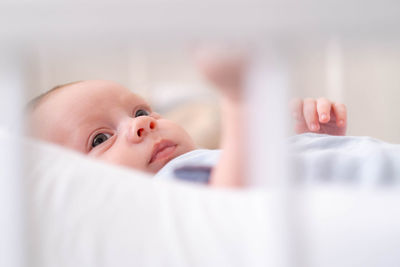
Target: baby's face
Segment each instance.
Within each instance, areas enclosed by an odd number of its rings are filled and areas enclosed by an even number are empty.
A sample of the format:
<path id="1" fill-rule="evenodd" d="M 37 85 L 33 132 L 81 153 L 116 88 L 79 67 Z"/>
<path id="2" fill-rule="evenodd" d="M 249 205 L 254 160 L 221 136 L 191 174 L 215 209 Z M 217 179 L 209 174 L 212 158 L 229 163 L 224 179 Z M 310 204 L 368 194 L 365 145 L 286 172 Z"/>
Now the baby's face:
<path id="1" fill-rule="evenodd" d="M 61 145 L 109 162 L 134 168 L 145 171 L 154 173 L 161 169 L 168 161 L 180 155 L 195 149 L 194 143 L 184 129 L 172 122 L 162 118 L 151 110 L 150 106 L 141 98 L 120 85 L 106 81 L 84 81 L 53 91 L 42 100 L 31 116 L 31 122 L 34 126 L 33 133 L 35 137 Z"/>

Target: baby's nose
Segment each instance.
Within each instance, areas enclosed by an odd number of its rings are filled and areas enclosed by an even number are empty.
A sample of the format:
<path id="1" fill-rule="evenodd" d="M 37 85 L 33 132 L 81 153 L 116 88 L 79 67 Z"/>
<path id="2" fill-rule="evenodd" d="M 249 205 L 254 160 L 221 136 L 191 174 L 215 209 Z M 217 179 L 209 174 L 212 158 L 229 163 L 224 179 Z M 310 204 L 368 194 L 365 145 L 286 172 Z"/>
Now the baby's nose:
<path id="1" fill-rule="evenodd" d="M 151 117 L 145 116 L 141 116 L 143 117 L 138 117 L 134 119 L 134 123 L 131 128 L 131 129 L 128 134 L 129 141 L 136 143 L 141 142 L 146 135 L 153 131 L 157 129 L 157 123 L 155 119 Z"/>
<path id="2" fill-rule="evenodd" d="M 143 136 L 147 132 L 149 132 L 155 129 L 155 127 L 156 123 L 154 121 L 150 121 L 150 122 L 146 124 L 142 127 L 138 129 L 137 129 L 136 133 L 139 138 Z"/>

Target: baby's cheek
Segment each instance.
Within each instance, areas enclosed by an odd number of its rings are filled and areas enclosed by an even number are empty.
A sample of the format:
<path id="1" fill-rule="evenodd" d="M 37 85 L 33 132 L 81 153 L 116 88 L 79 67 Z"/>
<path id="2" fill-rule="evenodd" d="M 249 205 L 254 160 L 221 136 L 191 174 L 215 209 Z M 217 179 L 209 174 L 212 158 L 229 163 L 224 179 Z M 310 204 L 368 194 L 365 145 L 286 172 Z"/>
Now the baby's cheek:
<path id="1" fill-rule="evenodd" d="M 98 159 L 111 164 L 127 167 L 136 169 L 146 171 L 146 167 L 144 158 L 142 157 L 138 157 L 138 154 L 134 153 L 129 153 L 125 151 L 122 151 L 110 150 L 97 157 Z"/>

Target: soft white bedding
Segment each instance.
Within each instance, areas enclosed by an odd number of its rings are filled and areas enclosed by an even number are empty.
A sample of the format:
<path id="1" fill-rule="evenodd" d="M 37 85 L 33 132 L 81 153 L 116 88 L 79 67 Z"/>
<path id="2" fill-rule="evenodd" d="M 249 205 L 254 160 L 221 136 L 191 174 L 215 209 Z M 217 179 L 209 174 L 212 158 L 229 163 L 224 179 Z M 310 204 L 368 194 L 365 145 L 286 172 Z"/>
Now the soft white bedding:
<path id="1" fill-rule="evenodd" d="M 370 137 L 348 136 L 334 136 L 328 135 L 307 133 L 290 137 L 288 143 L 291 149 L 291 173 L 296 182 L 307 185 L 327 183 L 361 187 L 365 188 L 400 186 L 400 144 L 391 144 Z"/>
<path id="2" fill-rule="evenodd" d="M 360 189 L 356 187 L 336 187 L 317 186 L 290 192 L 290 199 L 277 189 L 261 190 L 243 190 L 237 191 L 217 190 L 185 183 L 152 180 L 147 174 L 101 163 L 52 145 L 23 140 L 24 151 L 30 156 L 25 164 L 25 180 L 27 187 L 29 266 L 45 267 L 82 266 L 175 266 L 283 266 L 290 261 L 303 266 L 386 266 L 400 266 L 400 225 L 399 190 L 394 188 Z M 10 136 L 0 132 L 0 140 L 2 144 L 10 141 Z"/>

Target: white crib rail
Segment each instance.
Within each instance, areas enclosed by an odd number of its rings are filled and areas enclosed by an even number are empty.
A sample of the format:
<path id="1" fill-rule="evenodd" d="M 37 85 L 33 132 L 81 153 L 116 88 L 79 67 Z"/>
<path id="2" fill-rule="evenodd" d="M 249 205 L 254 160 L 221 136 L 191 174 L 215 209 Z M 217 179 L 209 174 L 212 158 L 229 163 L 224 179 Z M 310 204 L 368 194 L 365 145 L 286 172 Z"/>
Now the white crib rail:
<path id="1" fill-rule="evenodd" d="M 21 54 L 14 54 L 7 50 L 7 55 L 2 54 L 0 66 L 0 86 L 2 94 L 0 101 L 0 135 L 4 134 L 6 130 L 16 136 L 8 143 L 2 142 L 0 152 L 0 254 L 0 266 L 24 267 L 26 263 L 25 250 L 27 239 L 25 231 L 25 193 L 22 177 L 23 151 L 21 151 L 20 140 L 18 140 L 22 132 L 22 118 L 21 107 L 23 100 L 23 82 L 25 78 L 23 74 L 24 67 L 21 61 Z"/>

